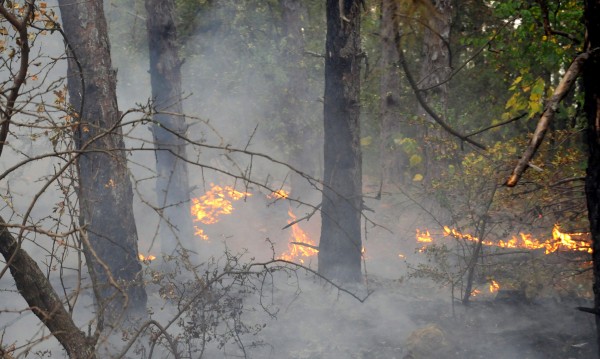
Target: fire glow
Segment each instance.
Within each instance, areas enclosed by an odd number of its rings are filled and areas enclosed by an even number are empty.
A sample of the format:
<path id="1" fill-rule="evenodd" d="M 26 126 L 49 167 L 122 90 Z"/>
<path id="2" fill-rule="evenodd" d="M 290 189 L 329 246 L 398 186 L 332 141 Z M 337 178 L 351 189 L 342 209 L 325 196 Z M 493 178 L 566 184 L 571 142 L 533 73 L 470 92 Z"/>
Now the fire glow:
<path id="1" fill-rule="evenodd" d="M 504 248 L 527 249 L 531 250 L 544 249 L 546 254 L 557 252 L 559 250 L 563 250 L 581 252 L 592 253 L 592 249 L 589 243 L 585 239 L 589 235 L 586 233 L 565 233 L 560 231 L 560 226 L 556 223 L 552 231 L 552 239 L 542 241 L 534 238 L 532 234 L 519 233 L 518 237 L 517 235 L 506 241 L 502 240 L 496 241 L 486 240 L 482 241 L 482 245 Z M 444 226 L 443 236 L 446 237 L 450 236 L 459 239 L 476 242 L 480 239 L 469 234 L 464 234 L 455 229 Z M 417 241 L 421 243 L 431 243 L 433 239 L 429 231 L 421 231 L 417 229 L 416 234 Z M 424 250 L 423 246 L 420 251 Z"/>
<path id="2" fill-rule="evenodd" d="M 492 293 L 496 293 L 500 289 L 500 285 L 495 280 L 491 280 L 491 282 L 489 286 L 489 292 Z"/>
<path id="3" fill-rule="evenodd" d="M 200 197 L 192 199 L 191 212 L 194 222 L 199 222 L 205 225 L 211 225 L 219 222 L 220 216 L 232 214 L 234 210 L 233 202 L 251 196 L 251 193 L 238 191 L 229 186 L 222 187 L 217 185 L 211 184 L 211 189 Z M 317 245 L 303 229 L 296 222 L 297 218 L 290 208 L 287 213 L 289 217 L 288 222 L 291 228 L 290 241 L 286 252 L 277 257 L 280 259 L 299 262 L 303 264 L 307 258 L 314 256 L 318 253 Z M 276 200 L 289 198 L 289 192 L 280 189 L 270 193 L 267 198 Z M 204 240 L 209 239 L 203 229 L 195 226 L 195 235 Z"/>
<path id="4" fill-rule="evenodd" d="M 148 262 L 152 261 L 156 259 L 156 256 L 152 255 L 151 254 L 146 256 L 140 253 L 138 256 L 139 256 L 139 260 L 143 262 Z"/>
<path id="5" fill-rule="evenodd" d="M 306 232 L 299 227 L 297 223 L 291 226 L 292 232 L 287 252 L 282 254 L 279 258 L 285 260 L 292 261 L 296 260 L 303 264 L 305 259 L 313 256 L 318 253 L 316 243 L 308 236 Z M 288 212 L 289 217 L 288 223 L 294 223 L 297 219 L 297 218 L 290 209 Z"/>
<path id="6" fill-rule="evenodd" d="M 217 185 L 211 184 L 211 189 L 199 198 L 192 198 L 191 214 L 194 222 L 200 222 L 208 225 L 217 223 L 221 215 L 231 214 L 234 208 L 232 202 L 251 196 L 251 193 L 238 191 L 229 186 L 222 187 Z M 204 240 L 208 240 L 208 237 L 201 228 L 195 225 L 195 235 Z"/>

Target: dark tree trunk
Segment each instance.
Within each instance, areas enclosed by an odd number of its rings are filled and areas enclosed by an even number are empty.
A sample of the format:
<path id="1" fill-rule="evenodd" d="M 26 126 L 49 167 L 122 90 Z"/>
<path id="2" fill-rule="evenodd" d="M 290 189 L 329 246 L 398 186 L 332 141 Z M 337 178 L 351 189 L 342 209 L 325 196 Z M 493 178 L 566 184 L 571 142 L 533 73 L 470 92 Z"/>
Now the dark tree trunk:
<path id="1" fill-rule="evenodd" d="M 71 359 L 91 359 L 96 358 L 94 345 L 95 341 L 91 340 L 75 325 L 71 317 L 64 307 L 62 302 L 46 277 L 35 262 L 21 247 L 8 230 L 3 219 L 0 216 L 0 251 L 9 267 L 18 291 L 28 304 L 32 311 L 46 326 L 63 347 Z"/>
<path id="2" fill-rule="evenodd" d="M 361 51 L 360 44 L 360 22 L 361 0 L 326 0 L 327 28 L 325 66 L 324 123 L 324 182 L 322 206 L 322 229 L 319 248 L 319 273 L 328 278 L 344 282 L 357 282 L 361 280 L 361 228 L 360 224 L 362 201 L 362 164 L 360 144 L 359 104 Z"/>
<path id="3" fill-rule="evenodd" d="M 177 34 L 174 19 L 174 0 L 145 0 L 147 13 L 147 27 L 149 46 L 152 95 L 156 112 L 153 117 L 156 122 L 152 129 L 156 150 L 157 185 L 156 189 L 159 206 L 162 210 L 162 216 L 160 233 L 163 253 L 172 255 L 179 245 L 183 248 L 193 249 L 194 238 L 192 231 L 193 227 L 189 210 L 190 193 L 186 160 L 186 144 L 184 140 L 188 128 L 182 115 L 181 64 L 178 54 Z"/>
<path id="4" fill-rule="evenodd" d="M 314 176 L 316 171 L 315 160 L 317 153 L 314 149 L 316 144 L 315 133 L 307 107 L 309 89 L 308 78 L 304 56 L 305 44 L 303 29 L 306 25 L 308 14 L 305 2 L 300 0 L 280 0 L 282 15 L 282 28 L 284 36 L 285 44 L 281 58 L 287 77 L 287 81 L 281 95 L 280 109 L 286 130 L 287 145 L 289 150 L 289 163 L 297 169 L 309 175 Z M 308 183 L 301 177 L 297 175 L 292 175 L 291 179 L 292 193 L 301 196 L 310 189 Z"/>
<path id="5" fill-rule="evenodd" d="M 380 107 L 381 115 L 380 135 L 381 139 L 380 148 L 382 179 L 384 184 L 400 184 L 406 182 L 406 172 L 408 163 L 406 155 L 394 140 L 402 134 L 408 136 L 407 123 L 401 123 L 402 119 L 399 94 L 400 88 L 400 73 L 397 65 L 399 57 L 395 41 L 395 33 L 398 29 L 397 20 L 398 2 L 394 0 L 382 0 L 381 5 L 381 69 L 380 97 L 381 101 Z"/>
<path id="6" fill-rule="evenodd" d="M 83 237 L 84 247 L 89 270 L 97 292 L 99 309 L 108 319 L 118 319 L 122 313 L 130 314 L 145 310 L 147 296 L 140 276 L 141 266 L 138 260 L 137 233 L 132 207 L 133 195 L 126 159 L 115 90 L 116 84 L 116 73 L 112 68 L 109 42 L 102 1 L 94 0 L 75 2 L 68 0 L 59 1 L 64 30 L 75 57 L 81 66 L 82 73 L 73 58 L 68 63 L 68 88 L 74 119 L 80 123 L 75 132 L 76 147 L 83 152 L 78 159 L 79 181 L 79 196 L 82 225 L 86 233 Z"/>
<path id="7" fill-rule="evenodd" d="M 589 153 L 587 173 L 585 187 L 593 249 L 593 269 L 594 279 L 593 290 L 595 299 L 594 308 L 596 314 L 597 342 L 600 349 L 600 81 L 600 54 L 598 50 L 600 46 L 600 0 L 586 0 L 584 14 L 585 23 L 587 31 L 587 39 L 584 50 L 596 50 L 584 65 L 583 78 L 585 97 L 585 110 L 588 121 L 587 138 Z"/>

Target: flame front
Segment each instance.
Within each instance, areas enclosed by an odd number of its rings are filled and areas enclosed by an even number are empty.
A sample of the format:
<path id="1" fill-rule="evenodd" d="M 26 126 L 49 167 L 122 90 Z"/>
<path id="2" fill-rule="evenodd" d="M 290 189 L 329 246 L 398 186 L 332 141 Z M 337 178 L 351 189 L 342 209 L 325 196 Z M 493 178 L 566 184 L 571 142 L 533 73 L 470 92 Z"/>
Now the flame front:
<path id="1" fill-rule="evenodd" d="M 532 234 L 521 233 L 517 236 L 513 236 L 510 240 L 501 240 L 497 241 L 485 240 L 481 244 L 488 246 L 494 246 L 502 248 L 520 248 L 533 250 L 540 249 L 544 249 L 546 254 L 554 253 L 560 249 L 583 252 L 592 253 L 592 249 L 589 243 L 585 239 L 589 235 L 585 233 L 564 233 L 560 231 L 560 226 L 555 224 L 552 231 L 552 239 L 542 241 L 534 238 Z M 451 236 L 455 238 L 470 241 L 478 241 L 478 238 L 468 234 L 464 234 L 455 229 L 444 226 L 443 236 Z M 424 232 L 416 229 L 416 238 L 418 242 L 427 243 L 432 242 L 432 238 L 428 230 Z M 575 240 L 574 237 L 580 238 L 580 240 Z"/>
<path id="2" fill-rule="evenodd" d="M 292 232 L 287 252 L 282 254 L 279 258 L 284 260 L 293 261 L 297 260 L 304 265 L 304 259 L 316 255 L 318 251 L 316 243 L 307 235 L 305 231 L 300 228 L 298 224 L 294 224 L 291 226 Z M 288 224 L 294 222 L 298 219 L 290 209 L 288 212 L 289 217 Z"/>
<path id="3" fill-rule="evenodd" d="M 221 215 L 227 215 L 232 213 L 234 209 L 233 202 L 252 195 L 251 193 L 238 191 L 233 188 L 228 186 L 222 187 L 211 183 L 211 189 L 199 198 L 192 198 L 191 213 L 194 222 L 201 222 L 202 224 L 209 225 L 219 222 Z M 288 212 L 288 224 L 294 223 L 291 227 L 292 231 L 287 251 L 279 256 L 280 259 L 291 261 L 297 261 L 303 264 L 305 259 L 313 256 L 318 253 L 318 248 L 315 242 L 294 222 L 298 219 L 290 209 Z M 289 192 L 281 189 L 270 193 L 267 197 L 271 199 L 285 199 L 289 197 Z M 201 227 L 195 226 L 195 235 L 204 240 L 210 239 Z"/>
<path id="4" fill-rule="evenodd" d="M 211 189 L 202 196 L 197 198 L 192 198 L 191 214 L 194 222 L 200 222 L 204 224 L 213 224 L 218 222 L 221 215 L 233 213 L 233 208 L 232 201 L 236 201 L 253 195 L 251 193 L 238 191 L 229 186 L 222 187 L 211 183 Z M 208 237 L 201 228 L 195 226 L 195 235 L 204 240 L 208 240 Z"/>

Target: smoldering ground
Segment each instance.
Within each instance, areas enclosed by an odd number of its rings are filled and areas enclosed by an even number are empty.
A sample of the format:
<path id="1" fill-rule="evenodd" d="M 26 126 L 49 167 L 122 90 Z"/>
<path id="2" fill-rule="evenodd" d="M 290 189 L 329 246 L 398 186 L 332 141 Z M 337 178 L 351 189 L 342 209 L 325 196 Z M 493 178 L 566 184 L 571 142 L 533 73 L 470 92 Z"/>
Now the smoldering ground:
<path id="1" fill-rule="evenodd" d="M 522 303 L 497 303 L 492 295 L 476 297 L 468 308 L 452 302 L 447 283 L 410 278 L 406 263 L 427 263 L 427 259 L 415 251 L 414 229 L 434 227 L 429 213 L 400 195 L 393 199 L 367 200 L 369 222 L 364 224 L 365 280 L 361 285 L 342 288 L 354 293 L 354 297 L 302 268 L 260 270 L 252 280 L 230 275 L 208 287 L 202 287 L 221 273 L 235 269 L 243 271 L 245 264 L 269 261 L 287 251 L 291 237 L 289 209 L 299 218 L 311 214 L 320 201 L 320 192 L 316 189 L 299 193 L 290 186 L 291 176 L 297 176 L 288 167 L 240 153 L 189 146 L 189 160 L 251 179 L 255 184 L 200 166 L 190 166 L 191 194 L 197 198 L 211 189 L 211 183 L 249 193 L 233 203 L 233 213 L 222 216 L 217 224 L 196 223 L 207 233 L 208 241 L 197 238 L 190 254 L 196 275 L 183 269 L 184 279 L 178 274 L 172 282 L 159 266 L 162 258 L 144 264 L 149 294 L 149 317 L 164 325 L 183 310 L 184 315 L 169 328 L 171 336 L 179 340 L 181 349 L 195 350 L 191 356 L 219 357 L 292 358 L 586 358 L 595 352 L 592 316 L 575 310 L 575 306 L 585 306 L 585 301 L 541 298 Z M 250 44 L 239 34 L 232 37 L 217 29 L 191 35 L 186 46 L 191 47 L 196 40 L 200 55 L 187 57 L 184 66 L 185 112 L 190 115 L 188 136 L 194 141 L 260 152 L 284 162 L 289 159 L 281 143 L 285 132 L 277 125 L 276 108 L 271 100 L 278 88 L 263 72 L 265 65 L 252 56 L 272 51 L 269 37 Z M 142 254 L 160 256 L 159 215 L 155 208 L 153 152 L 140 150 L 130 152 L 130 166 L 136 192 L 136 217 Z M 9 277 L 5 276 L 2 281 L 6 306 L 1 314 L 4 346 L 16 345 L 25 358 L 27 350 L 23 347 L 33 338 L 41 341 L 29 350 L 30 355 L 44 356 L 43 350 L 50 350 L 54 358 L 63 353 L 34 316 L 22 311 L 28 306 L 21 301 Z M 145 51 L 142 46 L 124 56 L 124 40 L 114 37 L 113 55 L 119 78 L 119 103 L 123 109 L 147 103 L 150 96 Z M 25 196 L 37 179 L 52 171 L 52 163 L 38 164 L 11 176 L 12 190 Z M 124 24 L 133 25 L 130 35 L 143 33 L 143 21 L 132 7 L 126 13 L 109 4 L 107 14 L 113 17 L 112 34 L 122 34 Z M 87 274 L 83 271 L 82 298 L 74 308 L 74 317 L 84 330 L 91 319 L 93 302 Z M 151 147 L 151 135 L 146 126 L 139 124 L 125 129 L 127 147 Z M 319 126 L 322 85 L 315 76 L 311 94 L 306 96 L 315 126 Z M 41 198 L 32 215 L 35 219 L 46 218 L 60 198 L 59 190 Z M 104 344 L 106 357 L 119 353 L 133 332 L 118 331 Z M 148 354 L 153 334 L 146 333 L 133 346 L 127 357 L 143 357 Z M 312 239 L 319 240 L 319 211 L 308 220 L 297 223 Z M 285 188 L 307 205 L 268 198 L 269 192 L 266 187 L 275 190 Z M 315 162 L 299 164 L 298 169 L 318 176 L 320 172 L 320 149 L 311 147 Z M 33 237 L 25 246 L 43 264 L 46 259 L 44 251 L 36 251 L 38 239 Z M 169 357 L 169 345 L 162 340 L 154 352 L 155 357 Z M 22 213 L 27 209 L 15 195 L 15 212 Z M 316 257 L 305 258 L 305 267 L 316 269 Z M 364 191 L 377 194 L 377 184 L 368 183 Z M 319 59 L 312 59 L 316 74 L 322 69 Z M 52 276 L 55 287 L 61 288 L 60 278 Z M 77 280 L 66 285 L 76 289 Z M 199 300 L 186 302 L 196 294 Z M 219 17 L 217 9 L 210 16 Z"/>

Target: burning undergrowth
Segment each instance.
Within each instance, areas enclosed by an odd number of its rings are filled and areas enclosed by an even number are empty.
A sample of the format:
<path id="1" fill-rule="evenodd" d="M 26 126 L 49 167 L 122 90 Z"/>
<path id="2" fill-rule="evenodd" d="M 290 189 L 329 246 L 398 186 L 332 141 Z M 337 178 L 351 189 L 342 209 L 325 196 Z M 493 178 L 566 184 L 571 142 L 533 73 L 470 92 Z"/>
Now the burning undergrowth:
<path id="1" fill-rule="evenodd" d="M 565 297 L 584 300 L 592 298 L 591 285 L 591 250 L 589 233 L 568 233 L 563 231 L 557 223 L 543 240 L 543 233 L 538 236 L 528 233 L 519 233 L 507 239 L 481 239 L 467 233 L 445 226 L 440 234 L 433 234 L 428 230 L 416 230 L 417 252 L 427 259 L 427 263 L 421 263 L 411 268 L 413 276 L 430 278 L 439 283 L 450 287 L 453 295 L 468 303 L 470 297 L 487 296 L 516 296 L 528 301 L 550 297 Z"/>
<path id="2" fill-rule="evenodd" d="M 272 255 L 276 258 L 308 265 L 318 252 L 318 248 L 315 238 L 302 228 L 306 223 L 293 212 L 299 208 L 294 208 L 293 202 L 287 201 L 291 193 L 283 189 L 274 190 L 268 193 L 264 194 L 259 191 L 242 191 L 228 185 L 222 186 L 211 183 L 209 188 L 203 195 L 192 198 L 190 211 L 195 223 L 195 234 L 201 241 L 211 241 L 210 233 L 217 233 L 216 238 L 222 237 L 224 228 L 241 228 L 245 234 L 244 239 L 253 233 L 260 240 L 261 235 L 263 240 L 273 244 L 273 251 Z M 271 218 L 271 221 L 264 222 L 256 215 L 263 215 Z M 284 219 L 283 211 L 287 214 L 287 219 Z M 282 244 L 287 237 L 287 245 Z M 235 237 L 228 241 L 235 242 Z M 232 215 L 237 208 L 238 213 Z M 280 229 L 286 230 L 288 234 Z"/>

